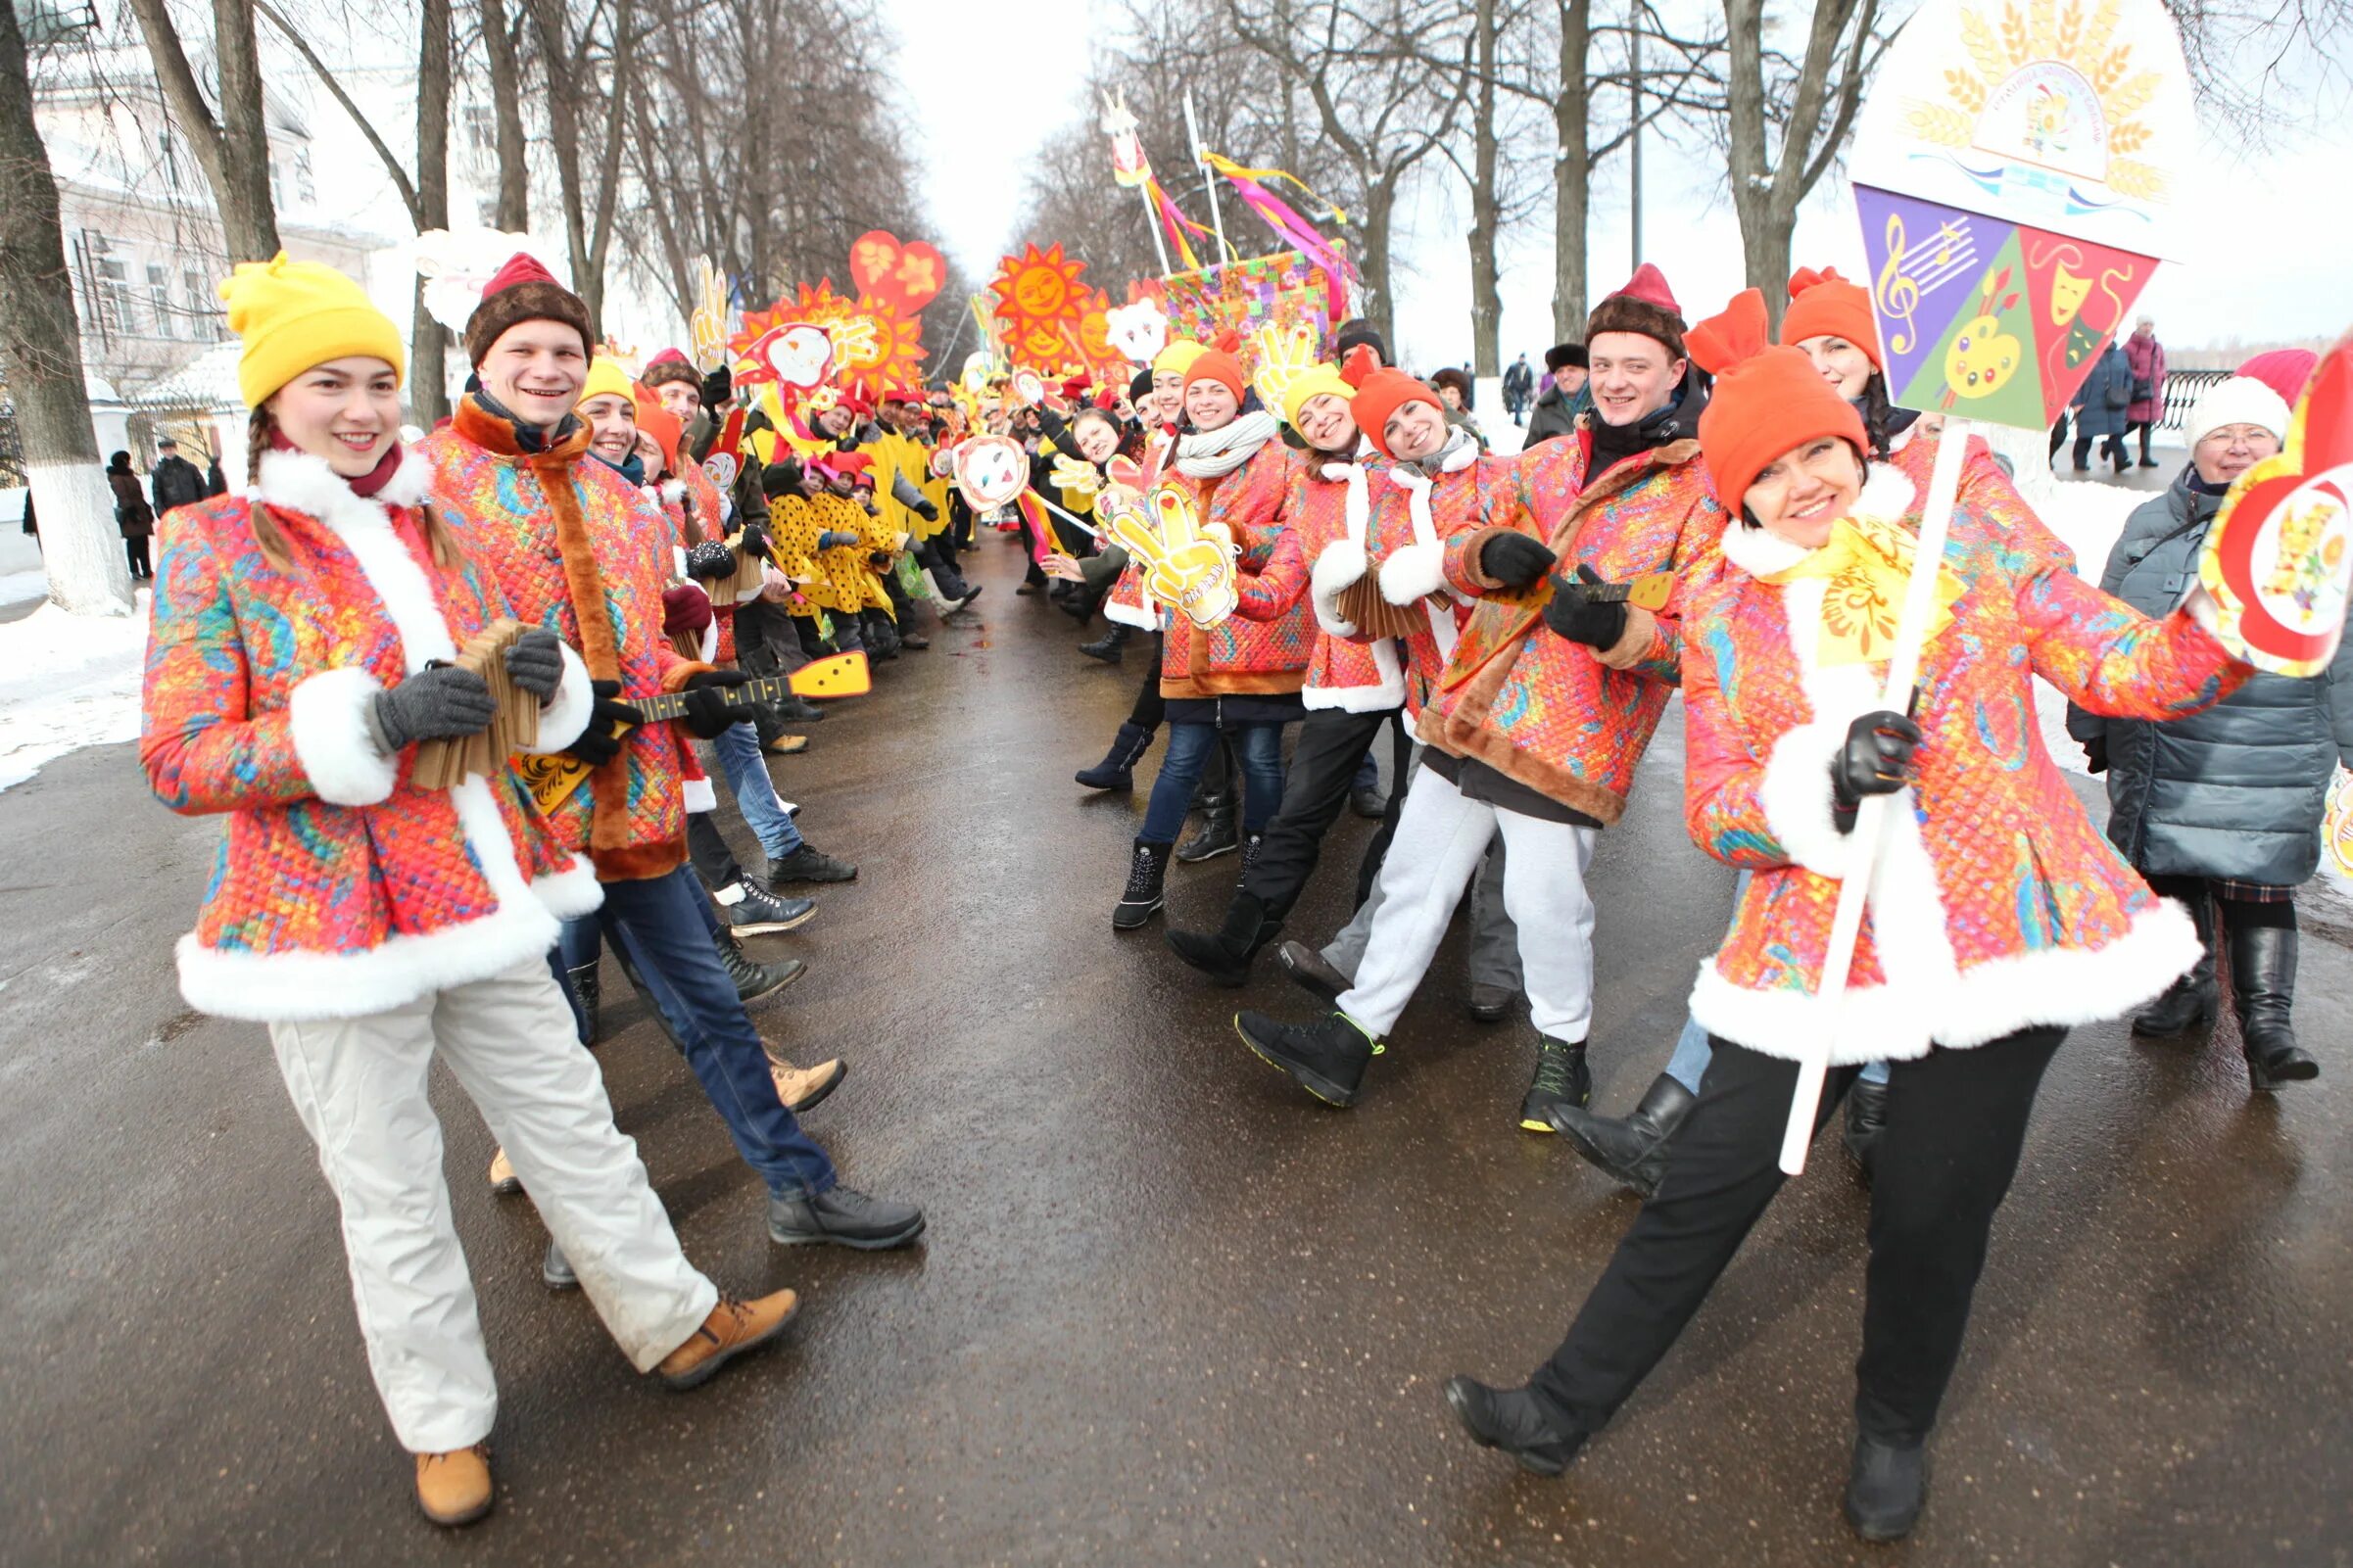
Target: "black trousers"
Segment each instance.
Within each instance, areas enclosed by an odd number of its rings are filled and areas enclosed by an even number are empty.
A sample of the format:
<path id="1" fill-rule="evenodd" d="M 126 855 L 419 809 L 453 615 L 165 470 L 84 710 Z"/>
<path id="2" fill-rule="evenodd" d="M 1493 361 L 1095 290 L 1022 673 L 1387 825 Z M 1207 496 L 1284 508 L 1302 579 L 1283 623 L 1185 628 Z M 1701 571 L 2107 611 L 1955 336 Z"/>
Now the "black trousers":
<path id="1" fill-rule="evenodd" d="M 123 541 L 129 574 L 135 579 L 152 577 L 152 568 L 150 561 L 150 536 L 146 535 L 124 536 Z"/>
<path id="2" fill-rule="evenodd" d="M 2087 468 L 2093 444 L 2098 442 L 2103 458 L 2121 467 L 2130 461 L 2122 434 L 2098 436 L 2079 434 L 2074 444 L 2072 456 L 2073 466 L 2079 470 Z"/>
<path id="3" fill-rule="evenodd" d="M 1974 1049 L 1934 1049 L 1926 1058 L 1892 1064 L 1884 1126 L 1874 1154 L 1862 1354 L 1857 1363 L 1855 1412 L 1862 1433 L 1907 1447 L 1927 1438 L 1958 1354 L 1994 1214 L 2012 1180 L 2039 1084 L 2065 1029 L 2030 1028 Z M 1658 1195 L 1644 1205 L 1560 1347 L 1529 1385 L 1560 1429 L 1589 1434 L 1599 1431 L 1672 1345 L 1784 1182 L 1777 1161 L 1798 1065 L 1717 1039 L 1698 1102 L 1674 1137 Z M 1832 1069 L 1816 1124 L 1828 1119 L 1859 1069 Z"/>
<path id="4" fill-rule="evenodd" d="M 936 536 L 915 546 L 912 552 L 918 564 L 929 570 L 939 593 L 950 599 L 960 599 L 968 595 L 970 590 L 955 561 L 953 549 L 945 545 L 939 536 Z"/>
<path id="5" fill-rule="evenodd" d="M 1382 729 L 1401 710 L 1385 709 L 1360 713 L 1331 709 L 1311 709 L 1297 734 L 1280 808 L 1265 830 L 1256 860 L 1243 877 L 1240 892 L 1258 898 L 1267 921 L 1281 922 L 1296 904 L 1319 862 L 1321 841 L 1346 808 L 1356 774 Z M 1403 795 L 1401 768 L 1397 795 Z"/>
<path id="6" fill-rule="evenodd" d="M 2150 459 L 2150 445 L 2155 423 L 2154 419 L 2130 421 L 2124 434 L 2124 439 L 2129 441 L 2137 431 L 2138 436 L 2139 458 L 2144 462 Z"/>
<path id="7" fill-rule="evenodd" d="M 1162 634 L 1155 632 L 1152 637 L 1150 654 L 1136 701 L 1132 706 L 1128 722 L 1155 733 L 1165 721 L 1166 705 L 1161 692 L 1161 677 L 1163 650 Z"/>
<path id="8" fill-rule="evenodd" d="M 810 662 L 789 614 L 778 604 L 756 599 L 738 605 L 733 613 L 738 667 L 754 677 L 769 678 L 787 675 Z M 787 727 L 775 704 L 763 703 L 752 706 L 752 719 L 762 746 L 773 743 Z"/>
<path id="9" fill-rule="evenodd" d="M 743 870 L 707 811 L 688 814 L 687 840 L 690 858 L 697 876 L 707 889 L 716 892 L 744 879 Z"/>

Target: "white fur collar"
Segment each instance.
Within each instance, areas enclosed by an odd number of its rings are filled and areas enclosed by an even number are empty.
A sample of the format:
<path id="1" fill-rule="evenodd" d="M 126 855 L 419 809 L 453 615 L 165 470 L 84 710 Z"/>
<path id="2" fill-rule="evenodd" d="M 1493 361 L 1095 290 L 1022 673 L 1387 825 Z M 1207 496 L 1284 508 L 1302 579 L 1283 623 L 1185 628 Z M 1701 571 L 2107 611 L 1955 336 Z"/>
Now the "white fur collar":
<path id="1" fill-rule="evenodd" d="M 1802 562 L 1811 551 L 1759 528 L 1736 519 L 1723 533 L 1721 546 L 1726 559 L 1758 579 L 1786 571 Z M 1852 511 L 1855 516 L 1901 524 L 1915 511 L 1917 494 L 1911 481 L 1902 471 L 1886 464 L 1872 464 Z"/>
<path id="2" fill-rule="evenodd" d="M 270 505 L 315 518 L 340 535 L 357 528 L 382 528 L 389 522 L 389 506 L 414 507 L 424 501 L 430 477 L 429 463 L 412 448 L 405 448 L 393 477 L 374 498 L 360 497 L 323 458 L 309 452 L 273 448 L 263 454 L 257 482 L 244 493 Z"/>

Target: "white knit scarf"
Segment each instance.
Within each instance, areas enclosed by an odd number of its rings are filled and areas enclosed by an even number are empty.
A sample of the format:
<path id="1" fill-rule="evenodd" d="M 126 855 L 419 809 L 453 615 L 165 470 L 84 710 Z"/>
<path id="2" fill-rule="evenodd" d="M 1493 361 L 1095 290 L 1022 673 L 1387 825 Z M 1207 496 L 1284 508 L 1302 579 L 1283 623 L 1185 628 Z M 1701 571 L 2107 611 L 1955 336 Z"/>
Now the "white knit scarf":
<path id="1" fill-rule="evenodd" d="M 1212 431 L 1187 434 L 1177 438 L 1175 466 L 1179 473 L 1194 479 L 1222 477 L 1243 466 L 1268 441 L 1276 437 L 1280 425 L 1274 416 L 1262 409 L 1240 414 L 1228 424 Z"/>

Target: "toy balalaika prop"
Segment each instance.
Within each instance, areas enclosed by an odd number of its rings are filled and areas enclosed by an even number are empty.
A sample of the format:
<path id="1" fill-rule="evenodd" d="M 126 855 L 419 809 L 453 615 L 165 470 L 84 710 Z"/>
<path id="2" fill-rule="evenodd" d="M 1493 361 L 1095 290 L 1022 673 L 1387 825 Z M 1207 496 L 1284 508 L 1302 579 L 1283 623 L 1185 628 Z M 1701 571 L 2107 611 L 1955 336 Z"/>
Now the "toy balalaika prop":
<path id="1" fill-rule="evenodd" d="M 507 673 L 504 655 L 523 634 L 524 628 L 512 618 L 502 618 L 472 637 L 459 648 L 454 663 L 483 678 L 497 707 L 489 727 L 471 736 L 431 738 L 419 743 L 411 777 L 413 785 L 424 789 L 448 789 L 470 776 L 486 776 L 497 770 L 508 756 L 538 743 L 540 709 L 537 699 L 516 686 Z"/>
<path id="2" fill-rule="evenodd" d="M 816 660 L 784 678 L 765 678 L 717 689 L 725 707 L 743 709 L 790 695 L 818 699 L 862 695 L 871 689 L 871 674 L 865 653 L 861 650 Z M 590 778 L 594 770 L 579 758 L 565 753 L 517 756 L 512 761 L 542 814 L 552 813 Z M 649 724 L 672 721 L 686 713 L 688 692 L 622 699 Z M 612 732 L 616 736 L 627 733 L 624 726 Z"/>

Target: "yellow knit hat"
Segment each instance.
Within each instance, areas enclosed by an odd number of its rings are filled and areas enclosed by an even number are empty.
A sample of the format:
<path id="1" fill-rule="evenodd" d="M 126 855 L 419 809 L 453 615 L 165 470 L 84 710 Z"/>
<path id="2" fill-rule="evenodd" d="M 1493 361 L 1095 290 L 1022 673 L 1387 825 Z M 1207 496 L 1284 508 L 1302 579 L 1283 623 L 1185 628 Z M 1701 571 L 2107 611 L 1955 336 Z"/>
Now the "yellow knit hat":
<path id="1" fill-rule="evenodd" d="M 583 403 L 600 396 L 611 395 L 620 397 L 635 405 L 635 386 L 628 372 L 610 356 L 600 356 L 593 360 L 579 394 L 579 402 Z"/>
<path id="2" fill-rule="evenodd" d="M 1296 376 L 1283 388 L 1279 398 L 1284 421 L 1296 430 L 1304 404 L 1320 395 L 1333 395 L 1347 403 L 1353 400 L 1356 389 L 1343 379 L 1337 367 L 1328 363 L 1317 363 Z"/>
<path id="3" fill-rule="evenodd" d="M 1151 368 L 1155 375 L 1174 373 L 1181 376 L 1187 373 L 1195 360 L 1208 351 L 1207 346 L 1194 340 L 1178 339 L 1168 343 L 1152 361 Z"/>
<path id="4" fill-rule="evenodd" d="M 217 290 L 227 307 L 227 323 L 244 343 L 238 370 L 241 393 L 248 406 L 256 408 L 302 372 L 335 359 L 362 356 L 383 359 L 405 376 L 405 347 L 400 329 L 371 303 L 360 286 L 336 269 L 318 262 L 290 261 L 282 251 L 272 261 L 240 263 Z"/>

